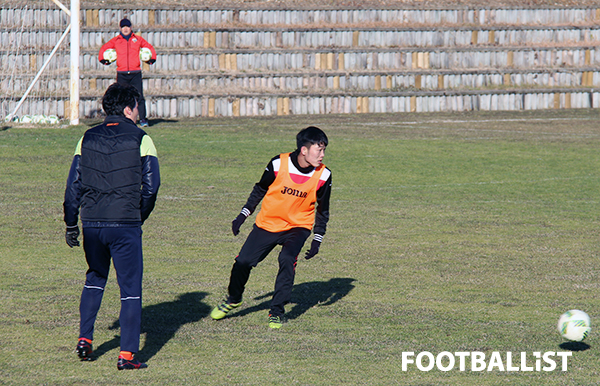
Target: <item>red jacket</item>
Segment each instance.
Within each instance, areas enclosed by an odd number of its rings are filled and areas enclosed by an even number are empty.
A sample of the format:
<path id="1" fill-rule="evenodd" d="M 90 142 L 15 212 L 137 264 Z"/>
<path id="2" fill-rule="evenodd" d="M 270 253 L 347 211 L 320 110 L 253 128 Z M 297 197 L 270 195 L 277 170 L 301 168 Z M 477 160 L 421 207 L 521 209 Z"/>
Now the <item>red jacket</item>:
<path id="1" fill-rule="evenodd" d="M 156 52 L 153 46 L 141 37 L 136 35 L 132 32 L 128 40 L 124 38 L 121 34 L 113 38 L 103 45 L 100 50 L 98 59 L 102 61 L 104 52 L 108 49 L 115 49 L 117 54 L 117 71 L 121 72 L 136 71 L 141 71 L 141 65 L 139 56 L 140 50 L 143 47 L 149 48 L 152 53 L 152 59 L 156 60 Z"/>

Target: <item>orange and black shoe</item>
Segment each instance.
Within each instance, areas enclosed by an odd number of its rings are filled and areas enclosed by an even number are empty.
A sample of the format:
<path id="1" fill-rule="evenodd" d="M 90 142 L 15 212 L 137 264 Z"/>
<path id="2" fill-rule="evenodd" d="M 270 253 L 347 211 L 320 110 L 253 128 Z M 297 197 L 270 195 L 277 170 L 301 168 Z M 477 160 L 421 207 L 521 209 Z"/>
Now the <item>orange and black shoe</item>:
<path id="1" fill-rule="evenodd" d="M 76 350 L 77 353 L 81 361 L 91 361 L 92 359 L 93 348 L 92 345 L 91 340 L 83 338 L 80 338 L 77 345 Z"/>
<path id="2" fill-rule="evenodd" d="M 130 370 L 147 368 L 149 366 L 145 363 L 140 362 L 135 358 L 133 356 L 131 360 L 125 359 L 121 354 L 118 359 L 117 366 L 118 370 Z"/>

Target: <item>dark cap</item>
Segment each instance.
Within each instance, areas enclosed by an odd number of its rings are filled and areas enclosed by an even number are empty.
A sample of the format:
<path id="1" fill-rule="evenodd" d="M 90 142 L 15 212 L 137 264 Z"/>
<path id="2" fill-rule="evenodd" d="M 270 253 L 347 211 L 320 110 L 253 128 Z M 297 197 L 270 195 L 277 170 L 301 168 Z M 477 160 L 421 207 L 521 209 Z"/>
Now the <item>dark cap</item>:
<path id="1" fill-rule="evenodd" d="M 125 18 L 120 21 L 120 28 L 127 26 L 127 27 L 131 27 L 132 23 L 131 25 L 130 19 L 129 21 L 127 18 Z"/>

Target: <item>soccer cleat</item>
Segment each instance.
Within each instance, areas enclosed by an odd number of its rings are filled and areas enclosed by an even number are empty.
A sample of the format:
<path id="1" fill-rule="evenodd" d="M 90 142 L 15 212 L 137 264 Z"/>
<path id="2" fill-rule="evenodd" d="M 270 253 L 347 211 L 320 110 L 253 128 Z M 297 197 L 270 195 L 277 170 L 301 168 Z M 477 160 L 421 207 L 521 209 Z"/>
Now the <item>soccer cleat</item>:
<path id="1" fill-rule="evenodd" d="M 273 329 L 277 329 L 281 328 L 283 324 L 282 319 L 281 317 L 277 316 L 269 315 L 269 325 L 268 323 L 269 328 Z"/>
<path id="2" fill-rule="evenodd" d="M 76 351 L 79 357 L 82 361 L 91 361 L 92 359 L 91 355 L 93 351 L 91 343 L 84 339 L 80 339 L 77 344 Z"/>
<path id="3" fill-rule="evenodd" d="M 242 304 L 241 300 L 239 303 L 229 303 L 225 300 L 224 302 L 220 304 L 212 310 L 211 315 L 210 313 L 211 318 L 215 320 L 219 320 L 225 317 L 227 313 L 231 311 L 233 309 L 238 307 Z"/>
<path id="4" fill-rule="evenodd" d="M 139 123 L 140 127 L 149 127 L 149 124 L 147 120 L 141 120 Z"/>
<path id="5" fill-rule="evenodd" d="M 118 359 L 117 366 L 118 370 L 124 370 L 143 369 L 148 367 L 149 366 L 145 363 L 139 362 L 137 359 L 133 358 L 132 360 L 128 360 L 121 356 L 120 355 Z"/>

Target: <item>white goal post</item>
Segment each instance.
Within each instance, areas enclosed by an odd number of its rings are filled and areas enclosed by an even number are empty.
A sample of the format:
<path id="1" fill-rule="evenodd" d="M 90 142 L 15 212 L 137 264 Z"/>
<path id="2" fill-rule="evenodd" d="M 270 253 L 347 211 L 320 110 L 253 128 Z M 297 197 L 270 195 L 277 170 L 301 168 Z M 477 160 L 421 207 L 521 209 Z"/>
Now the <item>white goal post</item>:
<path id="1" fill-rule="evenodd" d="M 70 92 L 69 95 L 69 111 L 65 111 L 65 118 L 68 117 L 70 124 L 75 125 L 79 124 L 79 92 L 80 84 L 79 67 L 80 45 L 80 0 L 71 0 L 70 9 L 66 7 L 58 0 L 52 0 L 58 7 L 70 17 L 70 23 L 65 30 L 51 52 L 22 96 L 13 111 L 6 116 L 5 120 L 10 121 L 14 118 L 36 84 L 68 34 L 70 33 L 70 62 L 69 85 Z"/>
<path id="2" fill-rule="evenodd" d="M 80 0 L 71 0 L 71 41 L 70 64 L 70 78 L 69 82 L 70 86 L 70 124 L 75 125 L 79 124 L 79 89 L 80 83 L 79 68 L 80 46 Z M 54 0 L 53 1 L 58 2 L 58 0 Z"/>

